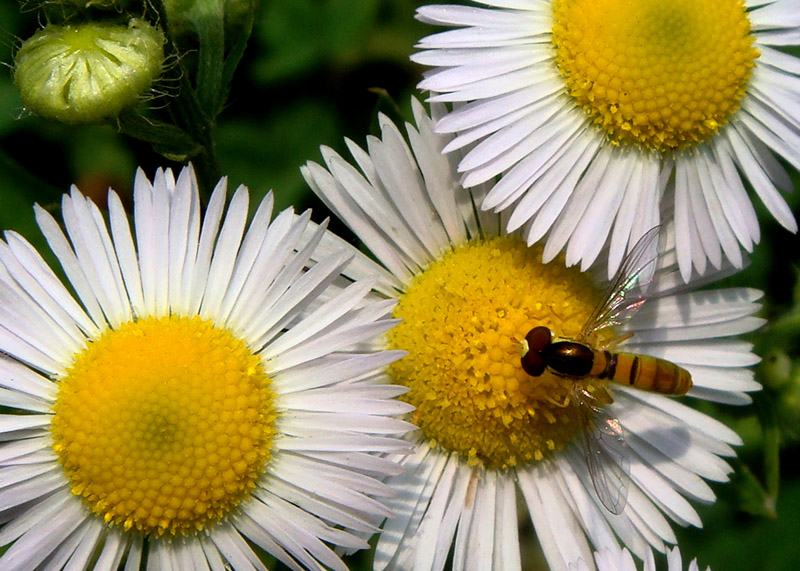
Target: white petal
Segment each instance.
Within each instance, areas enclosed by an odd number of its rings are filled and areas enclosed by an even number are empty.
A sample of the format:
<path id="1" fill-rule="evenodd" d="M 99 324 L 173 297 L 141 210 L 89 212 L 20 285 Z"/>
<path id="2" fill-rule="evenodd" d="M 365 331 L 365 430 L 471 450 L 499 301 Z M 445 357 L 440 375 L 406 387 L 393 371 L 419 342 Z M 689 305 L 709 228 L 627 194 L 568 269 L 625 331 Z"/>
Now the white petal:
<path id="1" fill-rule="evenodd" d="M 554 487 L 555 483 L 551 479 L 549 467 L 538 467 L 534 472 L 519 472 L 519 485 L 524 497 L 541 545 L 551 569 L 566 569 L 568 563 L 582 557 L 588 560 L 591 554 L 580 525 L 560 492 Z"/>

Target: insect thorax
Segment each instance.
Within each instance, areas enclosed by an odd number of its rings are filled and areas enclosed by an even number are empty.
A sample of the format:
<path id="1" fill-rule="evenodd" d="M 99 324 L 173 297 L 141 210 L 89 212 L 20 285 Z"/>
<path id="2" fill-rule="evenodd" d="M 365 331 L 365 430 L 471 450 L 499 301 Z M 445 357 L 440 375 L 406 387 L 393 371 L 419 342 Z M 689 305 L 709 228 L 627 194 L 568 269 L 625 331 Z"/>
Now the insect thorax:
<path id="1" fill-rule="evenodd" d="M 582 377 L 588 375 L 592 370 L 594 359 L 594 351 L 587 346 L 580 343 L 569 341 L 560 341 L 549 345 L 541 352 L 548 366 L 555 372 L 562 375 L 576 377 Z"/>

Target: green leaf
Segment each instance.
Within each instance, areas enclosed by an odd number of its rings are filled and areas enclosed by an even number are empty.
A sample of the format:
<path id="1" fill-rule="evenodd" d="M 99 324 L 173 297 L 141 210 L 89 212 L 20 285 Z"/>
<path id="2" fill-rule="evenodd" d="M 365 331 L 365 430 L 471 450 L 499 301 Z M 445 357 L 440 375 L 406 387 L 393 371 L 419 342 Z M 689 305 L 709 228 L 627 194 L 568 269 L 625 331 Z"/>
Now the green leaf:
<path id="1" fill-rule="evenodd" d="M 219 112 L 224 102 L 224 95 L 227 91 L 226 86 L 222 85 L 225 46 L 224 23 L 224 2 L 220 0 L 199 0 L 193 4 L 193 9 L 189 11 L 188 17 L 191 21 L 198 35 L 199 45 L 199 54 L 196 81 L 196 88 L 199 101 L 207 117 L 214 118 Z"/>
<path id="2" fill-rule="evenodd" d="M 756 477 L 748 467 L 742 464 L 737 467 L 734 484 L 738 502 L 740 509 L 753 515 L 776 518 L 775 503 L 768 495 Z"/>
<path id="3" fill-rule="evenodd" d="M 117 123 L 120 132 L 137 139 L 150 143 L 155 151 L 174 160 L 182 162 L 191 158 L 201 151 L 202 147 L 193 137 L 180 128 L 164 122 L 148 118 L 134 112 L 124 113 L 118 118 Z"/>

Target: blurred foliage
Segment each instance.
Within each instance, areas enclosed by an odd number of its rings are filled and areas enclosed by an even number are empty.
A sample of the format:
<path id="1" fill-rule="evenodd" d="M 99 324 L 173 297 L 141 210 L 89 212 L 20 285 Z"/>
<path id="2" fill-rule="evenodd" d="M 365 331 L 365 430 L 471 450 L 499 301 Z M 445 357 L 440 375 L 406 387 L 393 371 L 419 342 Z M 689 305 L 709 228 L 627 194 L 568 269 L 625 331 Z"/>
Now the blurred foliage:
<path id="1" fill-rule="evenodd" d="M 433 31 L 412 18 L 419 0 L 290 0 L 261 2 L 256 5 L 252 36 L 233 77 L 227 102 L 225 89 L 204 93 L 198 87 L 198 101 L 214 109 L 213 144 L 219 171 L 229 176 L 229 185 L 247 184 L 255 200 L 274 188 L 277 207 L 314 208 L 317 221 L 328 215 L 299 175 L 299 166 L 308 160 L 320 161 L 319 145 L 328 145 L 345 154 L 343 136 L 363 145 L 367 134 L 376 130 L 376 111 L 408 115 L 408 101 L 423 70 L 407 59 L 418 39 Z M 713 486 L 720 499 L 714 505 L 698 507 L 706 528 L 677 530 L 685 560 L 695 557 L 718 571 L 752 570 L 778 571 L 796 569 L 800 550 L 795 534 L 800 527 L 800 470 L 789 460 L 800 451 L 800 265 L 800 238 L 780 229 L 757 200 L 763 238 L 751 257 L 751 265 L 721 285 L 754 287 L 765 291 L 763 315 L 770 324 L 749 337 L 765 360 L 756 371 L 766 390 L 754 396 L 755 406 L 741 408 L 707 405 L 708 411 L 734 428 L 744 439 L 732 484 Z M 113 125 L 67 127 L 26 114 L 11 80 L 10 64 L 20 39 L 30 37 L 42 22 L 34 1 L 0 3 L 0 60 L 10 65 L 0 79 L 0 228 L 19 231 L 44 252 L 43 242 L 33 220 L 32 202 L 57 211 L 60 194 L 73 184 L 102 204 L 109 185 L 129 199 L 136 166 L 151 174 L 158 166 L 180 167 L 155 153 L 148 143 L 122 135 Z M 181 90 L 177 87 L 185 78 L 177 74 L 159 96 L 141 103 L 147 113 L 161 115 Z M 541 566 L 530 523 L 523 522 L 522 547 L 531 570 Z M 363 552 L 347 560 L 353 569 L 370 569 L 371 555 Z M 191 44 L 193 33 L 219 34 L 219 29 L 192 30 L 190 25 L 176 41 Z M 200 69 L 206 55 L 190 52 L 180 64 Z M 230 33 L 225 48 L 236 56 L 242 38 Z M 800 195 L 789 196 L 793 210 L 800 213 Z M 235 26 L 242 14 L 229 15 L 228 26 Z M 191 2 L 177 3 L 179 10 L 190 10 Z M 334 230 L 346 234 L 342 225 L 332 220 Z"/>
<path id="2" fill-rule="evenodd" d="M 421 70 L 407 59 L 416 40 L 424 34 L 424 26 L 412 18 L 417 3 L 412 0 L 294 0 L 290 2 L 261 2 L 256 5 L 252 37 L 232 82 L 230 95 L 216 122 L 214 138 L 220 172 L 228 176 L 230 185 L 247 184 L 256 200 L 273 188 L 278 208 L 320 206 L 300 176 L 299 166 L 308 160 L 320 160 L 319 146 L 324 144 L 344 152 L 343 136 L 349 136 L 362 145 L 373 124 L 380 98 L 372 89 L 383 89 L 406 108 Z M 101 202 L 108 184 L 124 194 L 128 194 L 137 164 L 150 174 L 159 166 L 179 167 L 153 152 L 149 145 L 118 133 L 114 125 L 70 128 L 29 115 L 23 108 L 12 82 L 10 68 L 16 46 L 39 27 L 41 15 L 28 0 L 23 11 L 13 2 L 0 2 L 0 60 L 8 64 L 9 72 L 0 75 L 0 163 L 4 182 L 1 205 L 51 203 L 73 183 Z M 24 208 L 4 208 L 0 215 L 0 227 L 18 229 L 31 236 L 34 225 Z M 144 102 L 145 112 L 156 117 L 180 90 L 167 81 L 162 95 Z M 194 67 L 197 55 L 190 51 L 181 64 Z"/>

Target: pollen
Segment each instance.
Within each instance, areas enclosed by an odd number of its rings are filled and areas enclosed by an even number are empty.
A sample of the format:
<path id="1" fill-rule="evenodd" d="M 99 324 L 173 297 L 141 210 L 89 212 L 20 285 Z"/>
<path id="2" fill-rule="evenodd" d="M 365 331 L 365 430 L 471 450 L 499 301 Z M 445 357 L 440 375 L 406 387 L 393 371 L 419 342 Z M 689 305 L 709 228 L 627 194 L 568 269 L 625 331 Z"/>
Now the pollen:
<path id="1" fill-rule="evenodd" d="M 408 355 L 388 368 L 393 381 L 411 389 L 403 398 L 417 407 L 413 420 L 431 445 L 460 454 L 468 463 L 494 468 L 504 468 L 539 461 L 573 441 L 581 428 L 575 402 L 570 401 L 573 381 L 547 373 L 535 378 L 525 374 L 520 363 L 525 335 L 532 328 L 541 324 L 550 328 L 556 336 L 577 337 L 601 297 L 592 280 L 574 268 L 566 268 L 562 262 L 541 263 L 541 248 L 527 246 L 516 236 L 475 240 L 448 252 L 417 275 L 400 297 L 394 315 L 404 320 L 389 333 L 390 347 L 408 351 Z"/>
<path id="2" fill-rule="evenodd" d="M 51 427 L 53 446 L 75 495 L 81 496 L 91 511 L 107 523 L 147 534 L 176 536 L 196 533 L 224 518 L 249 495 L 270 459 L 277 415 L 269 379 L 259 357 L 229 331 L 199 317 L 172 317 L 139 319 L 107 332 L 88 345 L 60 380 Z"/>
<path id="3" fill-rule="evenodd" d="M 742 0 L 554 0 L 552 35 L 556 64 L 576 105 L 584 110 L 614 144 L 630 144 L 658 152 L 686 149 L 713 137 L 738 109 L 745 94 L 759 52 L 755 47 L 747 13 Z"/>

